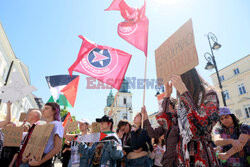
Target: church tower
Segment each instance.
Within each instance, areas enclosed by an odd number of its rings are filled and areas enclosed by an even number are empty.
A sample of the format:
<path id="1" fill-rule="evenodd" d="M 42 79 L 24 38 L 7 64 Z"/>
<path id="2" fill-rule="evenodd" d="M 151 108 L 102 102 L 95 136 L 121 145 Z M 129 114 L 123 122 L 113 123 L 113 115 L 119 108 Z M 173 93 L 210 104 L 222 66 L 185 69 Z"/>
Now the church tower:
<path id="1" fill-rule="evenodd" d="M 132 101 L 132 94 L 129 90 L 128 92 L 128 82 L 125 78 L 117 95 L 117 97 L 113 107 L 112 117 L 114 121 L 114 127 L 116 127 L 119 121 L 123 119 L 125 119 L 129 121 L 131 123 L 133 122 L 133 118 Z M 104 114 L 107 115 L 108 115 L 109 112 L 114 101 L 115 95 L 113 95 L 112 91 L 112 89 L 107 97 L 107 103 L 105 108 L 104 109 Z"/>

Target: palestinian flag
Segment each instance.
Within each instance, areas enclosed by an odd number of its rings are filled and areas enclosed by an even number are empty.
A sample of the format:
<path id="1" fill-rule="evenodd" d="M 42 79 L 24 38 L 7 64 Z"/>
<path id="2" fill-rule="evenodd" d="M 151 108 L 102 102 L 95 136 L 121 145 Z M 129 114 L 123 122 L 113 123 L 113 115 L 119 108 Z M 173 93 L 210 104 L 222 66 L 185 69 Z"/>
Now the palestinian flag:
<path id="1" fill-rule="evenodd" d="M 52 76 L 47 76 L 45 77 L 49 87 L 52 95 L 49 100 L 48 102 L 57 102 L 59 105 L 69 107 L 74 107 L 75 100 L 76 98 L 79 80 L 79 75 L 72 75 L 72 77 L 69 75 L 56 75 Z"/>
<path id="2" fill-rule="evenodd" d="M 65 127 L 68 121 L 68 117 L 71 117 L 70 111 L 69 113 L 68 111 L 68 113 L 64 115 L 64 117 L 60 120 L 64 123 L 62 123 L 63 127 Z M 72 119 L 72 118 L 71 118 L 70 122 L 74 121 Z"/>

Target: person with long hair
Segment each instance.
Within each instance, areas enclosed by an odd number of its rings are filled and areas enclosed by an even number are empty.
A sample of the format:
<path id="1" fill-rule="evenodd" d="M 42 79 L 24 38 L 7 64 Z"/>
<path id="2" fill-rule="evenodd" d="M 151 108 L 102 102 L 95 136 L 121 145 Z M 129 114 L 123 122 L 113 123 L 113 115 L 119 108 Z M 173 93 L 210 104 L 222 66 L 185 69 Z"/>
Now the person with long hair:
<path id="1" fill-rule="evenodd" d="M 151 161 L 148 154 L 149 151 L 152 151 L 153 148 L 151 142 L 151 138 L 148 136 L 147 131 L 141 128 L 142 117 L 141 113 L 138 113 L 134 118 L 134 124 L 131 131 L 126 143 L 125 142 L 124 151 L 125 151 L 127 156 L 126 159 L 125 164 L 126 162 L 126 167 L 151 167 Z"/>
<path id="2" fill-rule="evenodd" d="M 172 90 L 173 85 L 177 91 L 178 103 L 177 114 L 178 120 L 178 124 L 180 136 L 178 141 L 177 150 L 178 159 L 177 162 L 177 166 L 198 166 L 215 167 L 220 166 L 217 158 L 213 148 L 211 136 L 212 128 L 219 120 L 219 103 L 218 99 L 217 94 L 199 75 L 195 68 L 194 68 L 181 75 L 172 75 L 170 79 L 171 83 L 166 83 L 166 91 Z M 166 100 L 164 105 L 168 104 L 170 103 Z M 168 110 L 168 107 L 165 108 Z"/>
<path id="3" fill-rule="evenodd" d="M 145 105 L 144 108 L 143 106 L 141 112 L 143 116 L 144 121 L 143 123 L 146 128 L 149 137 L 157 139 L 164 135 L 166 151 L 164 153 L 162 158 L 161 159 L 161 163 L 164 167 L 168 167 L 168 166 L 172 167 L 177 165 L 177 153 L 176 148 L 178 141 L 179 136 L 178 131 L 177 117 L 176 104 L 176 99 L 170 97 L 172 90 L 173 89 L 165 91 L 165 96 L 162 103 L 162 109 L 160 109 L 156 116 L 157 123 L 161 126 L 154 128 L 152 127 L 150 122 L 149 121 Z M 164 86 L 167 87 L 167 85 Z"/>
<path id="4" fill-rule="evenodd" d="M 57 154 L 60 152 L 62 145 L 63 131 L 63 127 L 61 122 L 60 113 L 60 108 L 58 104 L 53 102 L 49 102 L 45 104 L 43 109 L 42 111 L 42 115 L 46 120 L 47 124 L 54 124 L 54 127 L 49 138 L 46 146 L 45 147 L 42 159 L 39 161 L 36 160 L 32 158 L 30 159 L 29 164 L 31 166 L 50 167 L 52 166 L 52 158 Z"/>
<path id="5" fill-rule="evenodd" d="M 221 107 L 219 115 L 220 115 L 220 120 L 214 128 L 213 131 L 213 142 L 222 149 L 217 150 L 220 152 L 218 156 L 222 161 L 222 166 L 225 167 L 240 166 L 245 167 L 250 165 L 247 160 L 247 157 L 250 158 L 250 140 L 249 142 L 250 136 L 250 126 L 246 124 L 242 123 L 240 123 L 238 118 L 233 114 L 231 113 L 229 108 L 225 107 Z"/>

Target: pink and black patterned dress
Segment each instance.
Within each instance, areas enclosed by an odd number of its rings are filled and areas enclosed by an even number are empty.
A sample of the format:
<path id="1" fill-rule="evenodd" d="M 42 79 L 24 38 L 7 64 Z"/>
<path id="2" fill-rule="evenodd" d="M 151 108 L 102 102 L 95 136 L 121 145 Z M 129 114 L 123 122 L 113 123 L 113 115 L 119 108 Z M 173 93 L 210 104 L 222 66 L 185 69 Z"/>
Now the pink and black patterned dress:
<path id="1" fill-rule="evenodd" d="M 177 166 L 184 167 L 216 167 L 220 166 L 217 158 L 213 149 L 212 143 L 212 139 L 211 134 L 213 126 L 218 122 L 219 118 L 219 104 L 217 95 L 215 91 L 211 90 L 205 94 L 202 104 L 197 108 L 189 92 L 186 92 L 179 97 L 179 106 L 177 110 L 179 130 L 180 134 L 179 140 L 177 145 L 177 149 L 178 159 Z M 162 105 L 168 105 L 167 101 Z M 167 110 L 168 107 L 164 106 L 162 107 L 166 109 Z M 173 120 L 168 120 L 169 123 Z"/>

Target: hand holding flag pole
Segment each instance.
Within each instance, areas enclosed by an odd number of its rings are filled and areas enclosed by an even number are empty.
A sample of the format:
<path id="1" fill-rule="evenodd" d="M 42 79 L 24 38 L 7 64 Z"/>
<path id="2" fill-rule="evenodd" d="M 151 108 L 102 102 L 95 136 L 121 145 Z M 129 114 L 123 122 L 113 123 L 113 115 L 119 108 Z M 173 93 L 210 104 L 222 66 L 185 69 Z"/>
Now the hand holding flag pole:
<path id="1" fill-rule="evenodd" d="M 144 5 L 140 8 L 142 9 L 136 9 L 129 6 L 128 6 L 124 0 L 113 0 L 112 4 L 104 11 L 116 10 L 120 11 L 121 15 L 121 16 L 126 20 L 118 24 L 118 28 L 117 29 L 118 35 L 132 45 L 139 49 L 143 51 L 146 57 L 145 62 L 144 82 L 143 103 L 143 107 L 145 103 L 145 89 L 146 81 L 147 61 L 148 40 L 148 27 L 149 23 L 148 19 L 145 14 L 146 4 L 146 0 L 144 0 Z M 143 127 L 143 117 L 141 126 Z"/>

